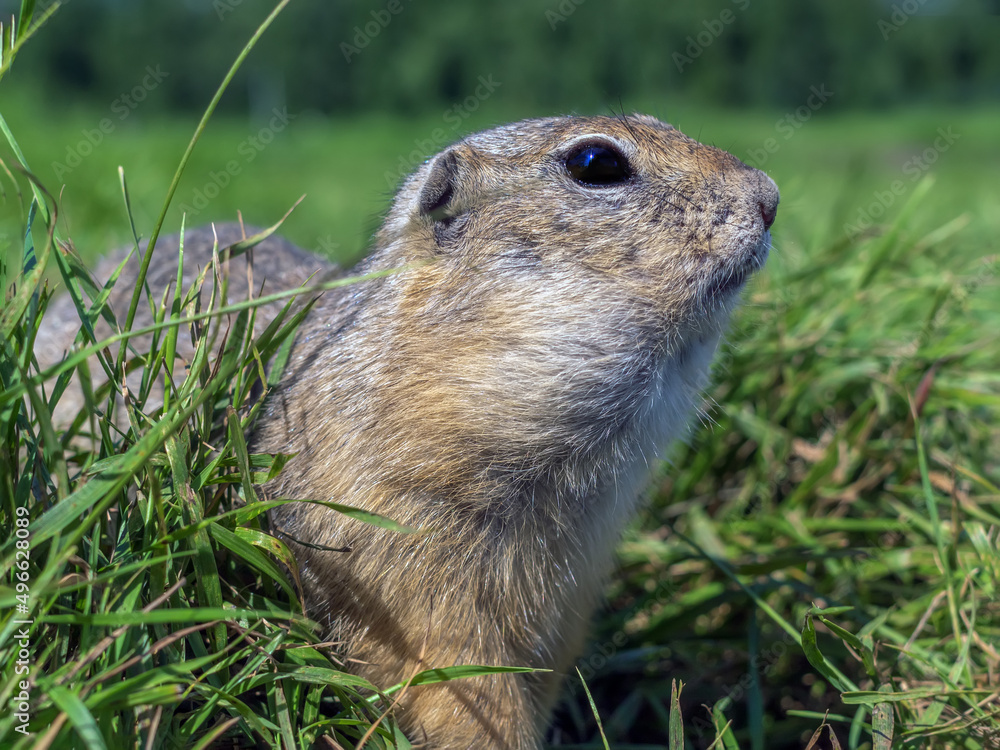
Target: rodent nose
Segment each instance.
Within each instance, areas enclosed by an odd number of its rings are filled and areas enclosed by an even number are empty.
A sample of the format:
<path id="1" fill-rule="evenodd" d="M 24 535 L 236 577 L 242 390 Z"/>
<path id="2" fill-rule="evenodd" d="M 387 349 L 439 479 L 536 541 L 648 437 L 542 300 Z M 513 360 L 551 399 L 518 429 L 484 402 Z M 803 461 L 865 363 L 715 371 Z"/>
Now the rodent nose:
<path id="1" fill-rule="evenodd" d="M 770 229 L 774 222 L 776 217 L 777 203 L 761 201 L 760 203 L 761 215 L 764 222 L 765 231 Z"/>
<path id="2" fill-rule="evenodd" d="M 761 174 L 759 189 L 759 200 L 758 202 L 760 209 L 765 231 L 769 230 L 775 221 L 777 209 L 779 201 L 779 192 L 775 182 L 765 175 Z"/>

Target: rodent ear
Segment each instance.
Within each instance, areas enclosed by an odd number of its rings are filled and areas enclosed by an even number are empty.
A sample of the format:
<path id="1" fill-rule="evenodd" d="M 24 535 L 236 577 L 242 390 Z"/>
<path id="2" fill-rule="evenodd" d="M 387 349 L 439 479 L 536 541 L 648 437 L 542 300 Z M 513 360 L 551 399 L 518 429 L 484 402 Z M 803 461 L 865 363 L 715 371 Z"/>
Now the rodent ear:
<path id="1" fill-rule="evenodd" d="M 469 219 L 469 197 L 476 192 L 473 185 L 468 184 L 470 180 L 470 164 L 476 156 L 466 147 L 458 145 L 447 150 L 434 159 L 429 172 L 420 189 L 417 200 L 417 208 L 420 216 L 431 221 L 433 234 L 438 247 L 442 249 L 453 248 L 460 240 Z"/>
<path id="2" fill-rule="evenodd" d="M 453 218 L 461 211 L 456 209 L 456 201 L 462 170 L 461 159 L 458 148 L 452 147 L 435 158 L 431 170 L 420 191 L 418 199 L 418 208 L 421 214 L 436 222 Z"/>

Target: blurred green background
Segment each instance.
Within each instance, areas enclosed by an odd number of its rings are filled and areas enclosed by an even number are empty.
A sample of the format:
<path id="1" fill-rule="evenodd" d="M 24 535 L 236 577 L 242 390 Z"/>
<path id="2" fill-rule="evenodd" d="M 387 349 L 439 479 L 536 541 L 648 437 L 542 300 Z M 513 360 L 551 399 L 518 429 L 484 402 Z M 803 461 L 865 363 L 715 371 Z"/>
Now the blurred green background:
<path id="1" fill-rule="evenodd" d="M 982 403 L 996 394 L 997 252 L 1000 216 L 1000 0 L 711 0 L 695 3 L 570 0 L 481 4 L 427 0 L 293 1 L 250 55 L 199 142 L 168 212 L 164 233 L 178 230 L 184 210 L 190 225 L 243 216 L 248 223 L 269 225 L 306 194 L 282 231 L 300 245 L 349 263 L 363 255 L 400 179 L 423 160 L 466 133 L 522 117 L 646 111 L 769 172 L 782 193 L 769 266 L 752 285 L 722 366 L 716 429 L 706 428 L 693 440 L 702 462 L 677 460 L 688 472 L 663 492 L 684 523 L 708 506 L 728 544 L 764 553 L 766 533 L 751 537 L 740 523 L 779 528 L 787 519 L 777 487 L 760 479 L 796 466 L 787 453 L 754 450 L 748 424 L 790 422 L 783 398 L 801 412 L 794 435 L 820 443 L 886 378 L 893 399 L 913 392 L 931 362 L 945 361 L 935 386 L 963 407 L 938 394 L 927 407 L 933 418 L 976 437 L 968 464 L 996 478 L 996 420 Z M 194 126 L 228 68 L 274 3 L 261 0 L 71 0 L 30 40 L 0 83 L 0 108 L 32 171 L 50 192 L 60 196 L 60 231 L 89 259 L 129 240 L 130 231 L 116 169 L 124 167 L 139 233 L 148 237 Z M 657 673 L 644 662 L 597 685 L 615 706 L 637 673 L 694 679 L 689 706 L 715 702 L 746 671 L 741 658 L 755 609 L 726 602 L 711 617 L 694 607 L 638 643 L 670 644 L 671 666 Z M 789 707 L 843 709 L 798 656 L 772 675 L 766 717 L 778 726 L 766 747 L 803 747 L 817 721 L 788 722 Z M 879 267 L 877 293 L 855 284 L 880 244 L 866 241 L 893 224 L 925 175 L 935 182 L 915 213 L 904 220 Z M 25 181 L 0 173 L 0 250 L 19 252 Z M 887 609 L 905 594 L 917 599 L 926 589 L 923 579 L 873 588 L 865 595 Z M 951 283 L 954 310 L 940 326 L 927 324 L 928 311 Z M 623 546 L 626 573 L 649 561 L 648 538 Z M 611 612 L 628 612 L 632 595 L 651 581 L 646 568 L 640 581 L 615 596 Z M 890 430 L 874 433 L 871 451 L 894 450 L 907 442 Z M 802 591 L 782 594 L 801 609 L 825 579 Z M 765 513 L 740 506 L 750 496 L 764 496 Z M 0 0 L 0 19 L 17 12 L 20 2 Z M 841 545 L 845 533 L 833 526 L 822 544 Z M 709 591 L 699 579 L 681 582 L 685 593 Z M 4 142 L 0 157 L 11 171 L 17 162 Z M 623 627 L 613 614 L 596 632 Z M 831 584 L 831 601 L 853 600 Z M 828 505 L 817 504 L 818 523 L 825 522 Z M 805 577 L 792 562 L 789 581 Z"/>
<path id="2" fill-rule="evenodd" d="M 176 231 L 184 208 L 191 223 L 234 218 L 238 208 L 252 224 L 272 223 L 302 194 L 308 196 L 285 227 L 298 243 L 348 262 L 362 255 L 400 177 L 462 134 L 516 118 L 564 113 L 649 112 L 770 172 L 783 191 L 776 236 L 782 253 L 808 251 L 868 219 L 876 223 L 892 214 L 920 173 L 934 172 L 939 213 L 921 216 L 928 230 L 936 220 L 968 213 L 974 241 L 993 242 L 1000 229 L 997 180 L 984 178 L 1000 168 L 1000 3 L 995 0 L 846 0 L 836 3 L 795 0 L 715 0 L 695 4 L 581 0 L 481 4 L 420 0 L 316 2 L 294 0 L 252 52 L 195 152 L 172 206 L 165 231 Z M 51 192 L 62 191 L 62 227 L 88 258 L 129 239 L 116 168 L 125 167 L 140 232 L 148 235 L 194 125 L 232 61 L 273 4 L 262 0 L 191 0 L 184 2 L 73 0 L 60 9 L 25 47 L 0 85 L 0 110 L 20 142 L 29 165 Z M 0 209 L 0 233 L 16 236 L 15 205 L 9 201 Z M 0 0 L 0 17 L 10 18 L 20 3 Z"/>

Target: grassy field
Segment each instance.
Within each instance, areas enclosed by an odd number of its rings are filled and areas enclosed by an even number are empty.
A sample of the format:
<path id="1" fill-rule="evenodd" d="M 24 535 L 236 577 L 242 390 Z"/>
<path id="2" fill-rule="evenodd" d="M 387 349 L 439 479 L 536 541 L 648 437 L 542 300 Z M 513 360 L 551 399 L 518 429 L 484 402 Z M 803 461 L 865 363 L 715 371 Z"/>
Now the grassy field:
<path id="1" fill-rule="evenodd" d="M 936 222 L 969 214 L 970 225 L 958 241 L 984 247 L 1000 233 L 1000 185 L 988 176 L 1000 168 L 1000 153 L 995 136 L 1000 109 L 911 110 L 898 112 L 831 115 L 821 107 L 806 118 L 795 112 L 733 112 L 681 106 L 664 101 L 625 103 L 626 109 L 651 113 L 676 125 L 693 137 L 725 149 L 770 173 L 782 190 L 781 220 L 775 229 L 778 264 L 820 250 L 878 201 L 875 194 L 899 179 L 907 189 L 876 221 L 891 219 L 921 174 L 932 173 L 937 183 L 928 205 L 914 217 L 908 229 L 915 233 L 930 231 Z M 286 233 L 299 244 L 350 262 L 362 256 L 401 176 L 463 134 L 510 120 L 558 113 L 527 111 L 492 111 L 484 106 L 455 128 L 455 117 L 434 116 L 409 120 L 373 116 L 330 120 L 292 111 L 287 124 L 267 136 L 271 123 L 214 119 L 193 154 L 168 215 L 167 227 L 178 227 L 182 206 L 189 206 L 189 224 L 233 219 L 238 209 L 259 225 L 272 223 L 303 194 L 306 198 L 286 226 Z M 116 110 L 49 106 L 36 93 L 9 86 L 3 92 L 3 111 L 33 170 L 50 190 L 62 190 L 62 229 L 74 239 L 83 258 L 92 258 L 130 239 L 116 169 L 122 165 L 129 183 L 137 226 L 147 234 L 161 206 L 170 180 L 198 118 L 146 117 L 140 107 L 122 121 Z M 927 159 L 940 129 L 951 132 L 955 140 Z M 15 233 L 10 203 L 0 218 L 0 232 Z"/>
<path id="2" fill-rule="evenodd" d="M 687 747 L 800 748 L 825 724 L 820 747 L 1000 748 L 1000 344 L 1000 209 L 1000 109 L 848 114 L 708 111 L 661 102 L 626 103 L 626 108 L 648 111 L 767 170 L 782 188 L 772 259 L 750 291 L 717 367 L 709 415 L 659 476 L 649 507 L 621 544 L 621 565 L 580 665 L 614 748 L 685 747 L 670 741 L 671 680 L 679 680 Z M 229 356 L 229 380 L 194 371 L 155 429 L 102 439 L 99 454 L 79 454 L 47 441 L 36 409 L 27 406 L 32 307 L 7 290 L 0 406 L 4 583 L 0 589 L 0 699 L 16 696 L 15 532 L 19 507 L 28 508 L 34 533 L 31 574 L 33 728 L 50 731 L 48 747 L 114 747 L 115 736 L 155 736 L 159 747 L 209 745 L 212 737 L 305 747 L 328 730 L 347 748 L 365 732 L 354 723 L 379 714 L 321 648 L 289 648 L 312 637 L 277 566 L 285 553 L 265 540 L 263 520 L 232 505 L 268 467 L 249 457 L 227 403 L 245 417 L 245 375 L 254 363 L 245 350 Z M 213 120 L 194 152 L 164 226 L 175 232 L 183 203 L 197 210 L 189 225 L 236 217 L 264 226 L 275 221 L 304 193 L 307 197 L 282 230 L 295 241 L 348 263 L 361 256 L 402 168 L 469 130 L 537 112 L 494 112 L 484 107 L 455 129 L 442 117 L 323 120 L 300 112 L 284 123 Z M 89 261 L 130 236 L 116 168 L 125 167 L 137 229 L 148 235 L 195 121 L 132 114 L 101 129 L 111 110 L 64 110 L 22 90 L 0 88 L 0 107 L 34 174 L 60 201 L 58 231 Z M 602 747 L 597 724 L 577 681 L 571 681 L 551 739 L 555 747 Z M 18 269 L 30 186 L 21 174 L 1 175 L 0 248 Z M 9 711 L 0 718 L 0 745 L 29 748 Z M 0 157 L 10 169 L 16 164 L 5 142 Z"/>

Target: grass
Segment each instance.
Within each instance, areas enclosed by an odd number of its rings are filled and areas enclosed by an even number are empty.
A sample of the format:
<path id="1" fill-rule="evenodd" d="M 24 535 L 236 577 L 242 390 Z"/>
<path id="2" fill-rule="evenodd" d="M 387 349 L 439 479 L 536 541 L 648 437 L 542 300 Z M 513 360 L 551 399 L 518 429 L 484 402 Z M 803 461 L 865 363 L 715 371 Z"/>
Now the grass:
<path id="1" fill-rule="evenodd" d="M 904 225 L 870 240 L 826 248 L 821 261 L 790 273 L 777 263 L 754 292 L 722 361 L 711 424 L 673 457 L 678 470 L 664 479 L 644 523 L 622 548 L 623 570 L 615 605 L 625 615 L 607 624 L 629 634 L 623 646 L 601 671 L 615 674 L 607 690 L 624 681 L 637 685 L 626 725 L 644 724 L 666 702 L 667 686 L 649 675 L 681 676 L 694 706 L 731 696 L 740 739 L 752 747 L 795 747 L 825 710 L 845 746 L 863 747 L 876 691 L 892 692 L 897 746 L 997 747 L 998 566 L 998 416 L 996 258 L 970 260 L 954 274 L 929 271 L 930 255 L 948 255 L 955 244 L 932 245 Z M 644 659 L 629 662 L 632 653 L 645 646 Z M 889 253 L 875 251 L 883 241 L 891 244 Z"/>
<path id="2" fill-rule="evenodd" d="M 752 289 L 717 365 L 708 417 L 658 477 L 649 506 L 621 545 L 620 567 L 579 668 L 588 688 L 571 679 L 551 739 L 555 747 L 785 748 L 1000 747 L 1000 384 L 997 148 L 992 143 L 1000 112 L 959 111 L 828 116 L 819 110 L 763 164 L 783 189 L 772 260 Z M 0 220 L 0 258 L 6 258 L 0 393 L 0 565 L 0 700 L 9 707 L 27 678 L 33 739 L 21 736 L 13 708 L 0 716 L 0 745 L 15 747 L 147 747 L 207 747 L 224 739 L 239 746 L 310 747 L 327 734 L 345 748 L 359 743 L 402 685 L 380 696 L 347 672 L 302 610 L 287 549 L 267 533 L 265 510 L 253 490 L 283 459 L 248 454 L 243 437 L 256 409 L 248 394 L 265 360 L 279 356 L 296 323 L 293 311 L 254 341 L 248 308 L 227 335 L 208 324 L 193 365 L 164 408 L 147 406 L 142 388 L 123 404 L 101 391 L 77 428 L 92 435 L 89 447 L 58 433 L 47 415 L 71 371 L 88 376 L 80 353 L 41 377 L 31 359 L 32 340 L 50 299 L 45 276 L 76 288 L 82 320 L 97 320 L 102 290 L 87 290 L 85 272 L 48 240 L 53 233 L 73 241 L 87 260 L 131 238 L 130 221 L 148 235 L 195 122 L 128 118 L 60 181 L 51 168 L 105 113 L 84 109 L 54 118 L 30 89 L 0 89 L 11 134 L 2 152 L 6 200 Z M 441 118 L 323 122 L 303 114 L 241 170 L 190 223 L 243 214 L 258 224 L 273 224 L 303 192 L 309 197 L 282 228 L 300 244 L 348 259 L 359 255 L 390 190 L 385 176 Z M 642 106 L 745 158 L 773 136 L 780 113 L 725 114 L 653 104 Z M 222 121 L 209 124 L 188 164 L 164 227 L 182 226 L 177 212 L 262 125 Z M 156 309 L 161 331 L 147 356 L 124 355 L 142 372 L 170 371 L 176 325 L 195 313 L 196 290 L 190 288 Z M 961 136 L 913 179 L 907 167 L 948 126 Z M 33 181 L 16 167 L 15 142 L 50 194 L 67 184 L 59 203 L 39 192 L 32 214 Z M 379 723 L 368 747 L 408 747 L 388 718 Z M 889 189 L 894 198 L 863 232 L 849 227 Z M 103 366 L 116 373 L 120 343 L 109 344 Z M 209 274 L 200 283 L 218 299 L 224 281 Z M 130 211 L 114 169 L 126 168 Z M 117 431 L 117 409 L 124 409 L 129 428 Z"/>

